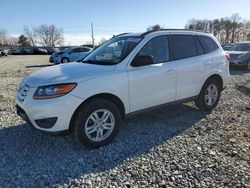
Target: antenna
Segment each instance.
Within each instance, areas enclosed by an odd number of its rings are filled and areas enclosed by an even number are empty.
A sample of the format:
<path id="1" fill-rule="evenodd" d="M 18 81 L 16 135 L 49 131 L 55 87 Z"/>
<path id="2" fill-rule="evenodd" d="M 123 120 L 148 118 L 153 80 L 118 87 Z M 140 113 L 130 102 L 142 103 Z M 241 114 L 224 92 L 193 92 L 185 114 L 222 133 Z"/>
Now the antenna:
<path id="1" fill-rule="evenodd" d="M 94 36 L 93 27 L 93 23 L 91 21 L 91 28 L 92 40 L 92 44 L 94 48 Z"/>

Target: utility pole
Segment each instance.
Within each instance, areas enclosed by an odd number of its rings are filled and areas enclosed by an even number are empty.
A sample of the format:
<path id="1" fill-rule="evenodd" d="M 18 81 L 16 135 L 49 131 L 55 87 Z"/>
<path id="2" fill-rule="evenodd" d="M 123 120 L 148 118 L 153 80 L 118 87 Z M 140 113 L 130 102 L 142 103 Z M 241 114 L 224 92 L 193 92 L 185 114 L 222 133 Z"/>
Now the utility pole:
<path id="1" fill-rule="evenodd" d="M 91 21 L 91 27 L 92 39 L 92 44 L 94 48 L 94 38 L 93 27 L 93 23 Z"/>

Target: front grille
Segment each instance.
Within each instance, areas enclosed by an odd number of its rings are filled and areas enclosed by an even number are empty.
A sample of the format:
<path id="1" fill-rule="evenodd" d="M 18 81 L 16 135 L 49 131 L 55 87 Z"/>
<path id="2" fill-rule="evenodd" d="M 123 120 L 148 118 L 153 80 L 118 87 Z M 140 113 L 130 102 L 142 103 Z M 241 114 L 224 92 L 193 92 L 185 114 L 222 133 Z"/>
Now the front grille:
<path id="1" fill-rule="evenodd" d="M 19 88 L 17 94 L 17 96 L 20 101 L 24 101 L 29 91 L 29 86 L 27 84 L 23 83 L 22 83 Z"/>

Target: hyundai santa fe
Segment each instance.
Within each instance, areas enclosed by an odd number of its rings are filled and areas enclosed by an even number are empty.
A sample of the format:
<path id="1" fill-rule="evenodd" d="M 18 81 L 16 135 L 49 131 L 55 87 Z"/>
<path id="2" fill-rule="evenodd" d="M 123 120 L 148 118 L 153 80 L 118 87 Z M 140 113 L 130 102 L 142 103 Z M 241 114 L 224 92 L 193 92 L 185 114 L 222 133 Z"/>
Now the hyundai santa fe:
<path id="1" fill-rule="evenodd" d="M 117 135 L 121 121 L 124 117 L 146 109 L 150 109 L 174 102 L 181 102 L 193 100 L 199 109 L 209 111 L 216 107 L 219 100 L 221 91 L 225 88 L 229 80 L 229 64 L 227 55 L 213 35 L 200 32 L 180 30 L 161 30 L 157 31 L 150 31 L 145 33 L 123 34 L 114 37 L 104 43 L 87 56 L 82 62 L 58 65 L 42 69 L 26 77 L 20 84 L 16 98 L 17 113 L 31 126 L 42 131 L 54 133 L 60 133 L 65 131 L 72 132 L 78 141 L 88 147 L 99 147 L 110 143 Z"/>

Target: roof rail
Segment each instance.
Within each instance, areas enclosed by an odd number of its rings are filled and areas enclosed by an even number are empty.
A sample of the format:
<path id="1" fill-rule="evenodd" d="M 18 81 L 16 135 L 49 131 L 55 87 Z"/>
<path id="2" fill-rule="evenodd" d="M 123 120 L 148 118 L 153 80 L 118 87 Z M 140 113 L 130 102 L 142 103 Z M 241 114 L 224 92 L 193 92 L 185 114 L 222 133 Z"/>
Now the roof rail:
<path id="1" fill-rule="evenodd" d="M 202 32 L 206 33 L 207 32 L 197 30 L 187 29 L 157 29 L 155 30 L 150 30 L 145 32 L 140 35 L 142 37 L 143 37 L 151 33 L 159 31 L 172 31 L 176 30 L 181 31 L 191 31 Z"/>
<path id="2" fill-rule="evenodd" d="M 130 34 L 128 33 L 120 33 L 122 34 L 115 35 L 114 34 L 112 38 L 119 36 L 125 35 L 126 34 Z"/>

